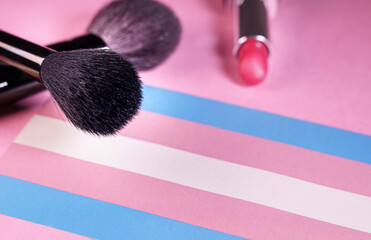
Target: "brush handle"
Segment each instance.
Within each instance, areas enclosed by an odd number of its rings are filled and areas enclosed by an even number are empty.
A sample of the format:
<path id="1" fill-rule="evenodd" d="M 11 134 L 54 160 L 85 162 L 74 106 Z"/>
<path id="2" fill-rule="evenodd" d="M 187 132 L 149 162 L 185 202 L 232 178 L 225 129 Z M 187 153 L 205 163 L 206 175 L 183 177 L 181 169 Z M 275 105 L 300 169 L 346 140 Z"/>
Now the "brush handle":
<path id="1" fill-rule="evenodd" d="M 0 105 L 4 105 L 17 100 L 31 95 L 45 89 L 45 86 L 34 80 L 40 79 L 38 74 L 35 79 L 13 67 L 5 63 L 0 62 Z M 58 51 L 63 51 L 80 49 L 95 48 L 102 48 L 107 46 L 102 39 L 93 34 L 89 34 L 74 39 L 70 41 L 67 41 L 53 44 L 47 47 Z M 40 49 L 42 54 L 50 55 L 50 51 L 44 51 L 45 49 L 41 47 Z M 40 69 L 41 63 L 34 66 Z M 8 36 L 10 34 L 3 34 Z M 21 58 L 23 60 L 30 60 Z"/>
<path id="2" fill-rule="evenodd" d="M 27 74 L 23 72 L 18 69 L 13 67 L 6 64 L 0 64 L 0 106 L 17 100 L 21 98 L 26 97 L 41 91 L 45 89 L 44 85 L 39 82 L 35 80 Z"/>
<path id="3" fill-rule="evenodd" d="M 25 72 L 36 78 L 40 81 L 40 73 L 41 65 L 44 59 L 49 55 L 55 51 L 35 44 L 0 30 L 0 60 Z"/>
<path id="4" fill-rule="evenodd" d="M 107 47 L 107 46 L 103 40 L 99 37 L 93 34 L 88 34 L 86 35 L 72 39 L 73 40 L 58 43 L 50 45 L 48 47 L 57 51 L 64 51 L 81 49 L 102 48 Z"/>

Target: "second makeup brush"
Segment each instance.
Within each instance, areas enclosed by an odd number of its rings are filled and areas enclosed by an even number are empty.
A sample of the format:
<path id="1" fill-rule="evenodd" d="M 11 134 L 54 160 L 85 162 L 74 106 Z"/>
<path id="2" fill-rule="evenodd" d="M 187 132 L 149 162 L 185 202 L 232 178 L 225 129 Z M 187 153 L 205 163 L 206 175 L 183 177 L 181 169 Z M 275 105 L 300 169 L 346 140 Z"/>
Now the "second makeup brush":
<path id="1" fill-rule="evenodd" d="M 181 26 L 179 20 L 169 8 L 158 2 L 150 0 L 119 0 L 110 3 L 98 12 L 88 28 L 88 34 L 70 41 L 50 45 L 50 48 L 60 51 L 93 48 L 98 48 L 107 46 L 113 51 L 121 55 L 131 62 L 137 70 L 148 70 L 162 63 L 174 50 L 179 42 L 181 31 Z"/>

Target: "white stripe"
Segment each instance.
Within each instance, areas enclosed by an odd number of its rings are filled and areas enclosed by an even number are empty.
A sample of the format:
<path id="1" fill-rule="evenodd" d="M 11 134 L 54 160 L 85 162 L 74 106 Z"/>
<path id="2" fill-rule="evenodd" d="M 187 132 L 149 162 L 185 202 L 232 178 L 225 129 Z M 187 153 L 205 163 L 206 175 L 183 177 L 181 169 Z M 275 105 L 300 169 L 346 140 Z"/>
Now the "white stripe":
<path id="1" fill-rule="evenodd" d="M 366 232 L 371 233 L 371 198 L 357 194 L 331 188 L 262 170 L 215 159 L 175 149 L 160 145 L 120 136 L 103 138 L 84 134 L 63 121 L 36 115 L 32 119 L 17 138 L 15 142 L 75 158 L 137 173 L 202 190 L 252 202 L 315 219 Z"/>

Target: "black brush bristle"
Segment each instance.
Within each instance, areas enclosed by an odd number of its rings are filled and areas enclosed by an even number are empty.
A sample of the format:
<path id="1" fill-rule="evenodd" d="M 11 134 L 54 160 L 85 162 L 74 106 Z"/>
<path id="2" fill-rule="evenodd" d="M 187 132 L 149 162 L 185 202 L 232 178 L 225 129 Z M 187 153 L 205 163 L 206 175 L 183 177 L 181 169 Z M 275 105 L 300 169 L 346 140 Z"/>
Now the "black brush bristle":
<path id="1" fill-rule="evenodd" d="M 94 19 L 89 27 L 88 31 L 102 38 L 109 48 L 121 55 L 126 57 L 134 66 L 138 70 L 146 70 L 155 67 L 166 59 L 174 50 L 179 42 L 181 31 L 181 26 L 179 20 L 169 8 L 160 3 L 150 0 L 119 0 L 111 3 L 101 10 Z"/>
<path id="2" fill-rule="evenodd" d="M 44 84 L 60 107 L 72 124 L 81 129 L 90 133 L 98 135 L 108 135 L 113 134 L 119 130 L 129 122 L 138 111 L 142 97 L 141 83 L 136 72 L 131 63 L 119 55 L 109 50 L 76 50 L 72 51 L 54 53 L 48 56 L 43 62 L 41 67 L 40 76 Z"/>

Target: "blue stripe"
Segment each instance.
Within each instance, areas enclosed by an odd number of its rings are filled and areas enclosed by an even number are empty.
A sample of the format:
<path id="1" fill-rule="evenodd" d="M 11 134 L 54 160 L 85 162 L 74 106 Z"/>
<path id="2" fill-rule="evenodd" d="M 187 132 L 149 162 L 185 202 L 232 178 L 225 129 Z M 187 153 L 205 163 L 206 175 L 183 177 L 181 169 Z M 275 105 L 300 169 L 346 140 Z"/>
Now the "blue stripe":
<path id="1" fill-rule="evenodd" d="M 371 164 L 371 136 L 361 134 L 318 124 L 247 108 L 207 99 L 172 91 L 149 86 L 144 86 L 144 100 L 141 109 L 149 111 L 199 123 L 236 132 L 250 135 L 296 146 L 320 152 Z"/>
<path id="2" fill-rule="evenodd" d="M 105 202 L 47 187 L 6 176 L 0 175 L 0 214 L 6 215 L 32 222 L 96 239 L 126 239 L 131 240 L 135 239 L 146 240 L 209 240 L 241 240 L 242 238 L 200 227 L 166 218 L 147 213 L 110 203 Z"/>

